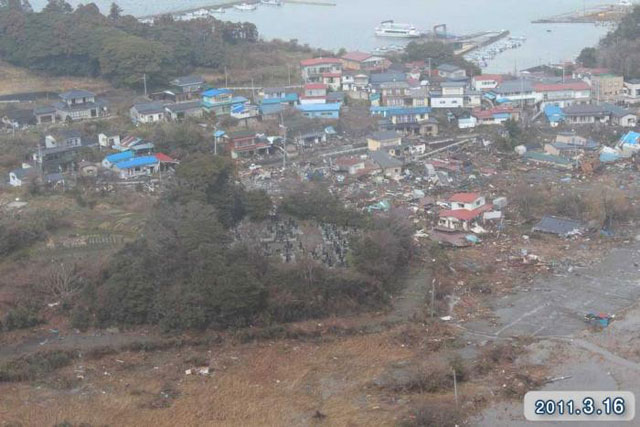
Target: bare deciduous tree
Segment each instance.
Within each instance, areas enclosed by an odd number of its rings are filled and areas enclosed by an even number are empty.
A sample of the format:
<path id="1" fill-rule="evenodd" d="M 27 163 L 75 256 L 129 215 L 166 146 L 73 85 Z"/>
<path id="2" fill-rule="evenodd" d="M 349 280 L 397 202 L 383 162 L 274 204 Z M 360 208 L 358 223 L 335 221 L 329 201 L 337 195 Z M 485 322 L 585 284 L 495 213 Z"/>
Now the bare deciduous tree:
<path id="1" fill-rule="evenodd" d="M 66 299 L 74 295 L 81 288 L 82 280 L 77 263 L 72 263 L 56 262 L 46 269 L 44 276 L 41 282 L 41 291 L 48 297 L 59 299 Z"/>

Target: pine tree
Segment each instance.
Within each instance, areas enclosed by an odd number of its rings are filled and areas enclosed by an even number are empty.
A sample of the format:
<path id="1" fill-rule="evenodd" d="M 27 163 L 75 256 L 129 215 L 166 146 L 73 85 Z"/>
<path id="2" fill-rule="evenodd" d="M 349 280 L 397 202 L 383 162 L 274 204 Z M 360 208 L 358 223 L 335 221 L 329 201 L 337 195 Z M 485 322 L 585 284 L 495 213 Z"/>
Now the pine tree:
<path id="1" fill-rule="evenodd" d="M 114 21 L 118 20 L 121 16 L 122 10 L 114 1 L 111 5 L 110 9 L 109 18 Z"/>

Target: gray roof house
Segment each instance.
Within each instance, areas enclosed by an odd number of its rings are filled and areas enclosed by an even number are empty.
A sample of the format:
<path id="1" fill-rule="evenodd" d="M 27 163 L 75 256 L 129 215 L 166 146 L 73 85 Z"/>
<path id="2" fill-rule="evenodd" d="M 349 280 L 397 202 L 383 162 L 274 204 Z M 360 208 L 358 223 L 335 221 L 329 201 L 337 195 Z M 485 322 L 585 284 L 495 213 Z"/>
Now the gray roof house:
<path id="1" fill-rule="evenodd" d="M 533 227 L 532 231 L 559 235 L 560 236 L 567 237 L 581 233 L 585 227 L 581 222 L 571 219 L 547 215 L 542 218 L 538 224 Z"/>
<path id="2" fill-rule="evenodd" d="M 385 176 L 392 177 L 396 177 L 400 175 L 402 171 L 403 163 L 399 160 L 393 157 L 386 152 L 381 150 L 377 150 L 379 151 L 374 151 L 369 154 L 370 158 L 382 171 Z"/>
<path id="3" fill-rule="evenodd" d="M 173 104 L 169 104 L 165 106 L 166 113 L 169 120 L 182 120 L 186 118 L 200 118 L 203 116 L 204 112 L 203 106 L 200 100 L 185 102 Z"/>
<path id="4" fill-rule="evenodd" d="M 440 64 L 436 69 L 438 76 L 445 78 L 451 78 L 466 77 L 466 71 L 462 68 L 455 65 L 449 64 Z"/>
<path id="5" fill-rule="evenodd" d="M 179 77 L 171 81 L 171 85 L 180 88 L 184 92 L 195 92 L 200 91 L 203 87 L 205 83 L 204 79 L 200 76 L 195 76 L 187 76 Z"/>
<path id="6" fill-rule="evenodd" d="M 58 94 L 61 100 L 47 107 L 41 107 L 35 108 L 33 112 L 36 118 L 37 124 L 52 124 L 58 122 L 73 121 L 98 118 L 108 115 L 108 101 L 99 98 L 92 92 L 80 89 L 75 89 Z"/>
<path id="7" fill-rule="evenodd" d="M 153 123 L 167 120 L 166 119 L 166 113 L 165 106 L 168 104 L 165 102 L 156 101 L 154 102 L 140 103 L 132 106 L 130 110 L 130 117 L 134 123 Z"/>

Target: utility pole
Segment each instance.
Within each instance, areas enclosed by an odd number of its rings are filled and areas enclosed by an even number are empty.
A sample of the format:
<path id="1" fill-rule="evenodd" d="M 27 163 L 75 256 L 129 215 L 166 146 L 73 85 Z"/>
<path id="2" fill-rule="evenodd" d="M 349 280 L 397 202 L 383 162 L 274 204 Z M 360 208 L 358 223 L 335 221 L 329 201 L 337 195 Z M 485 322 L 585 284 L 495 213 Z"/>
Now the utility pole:
<path id="1" fill-rule="evenodd" d="M 286 170 L 286 157 L 287 153 L 286 149 L 287 135 L 287 127 L 284 125 L 282 111 L 280 114 L 280 123 L 279 127 L 283 129 L 284 130 L 283 145 L 282 147 L 283 151 L 283 171 Z"/>
<path id="2" fill-rule="evenodd" d="M 144 90 L 144 96 L 147 97 L 147 84 L 146 73 L 143 74 Z"/>
<path id="3" fill-rule="evenodd" d="M 214 155 L 217 155 L 217 138 L 218 140 L 217 131 L 217 122 L 214 126 Z"/>
<path id="4" fill-rule="evenodd" d="M 286 162 L 287 152 L 286 148 L 287 138 L 287 127 L 283 125 L 284 130 L 283 149 L 283 171 L 286 170 Z"/>
<path id="5" fill-rule="evenodd" d="M 524 122 L 524 103 L 525 99 L 524 94 L 524 76 L 521 75 L 521 116 L 523 124 Z"/>
<path id="6" fill-rule="evenodd" d="M 431 300 L 430 307 L 431 317 L 433 318 L 435 314 L 435 283 L 436 279 L 434 277 L 432 281 Z"/>
<path id="7" fill-rule="evenodd" d="M 457 377 L 455 369 L 453 369 L 453 374 L 454 392 L 456 408 L 458 406 L 458 402 L 457 383 Z"/>
<path id="8" fill-rule="evenodd" d="M 251 81 L 252 98 L 253 103 L 254 101 L 255 103 L 255 97 L 254 84 L 254 80 L 252 76 Z"/>

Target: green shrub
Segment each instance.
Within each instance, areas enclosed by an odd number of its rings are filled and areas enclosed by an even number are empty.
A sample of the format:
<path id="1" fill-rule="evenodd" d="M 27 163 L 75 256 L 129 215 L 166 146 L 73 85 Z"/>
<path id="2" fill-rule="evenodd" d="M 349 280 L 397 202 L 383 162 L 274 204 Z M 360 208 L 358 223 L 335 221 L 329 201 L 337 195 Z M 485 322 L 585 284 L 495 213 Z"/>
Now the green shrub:
<path id="1" fill-rule="evenodd" d="M 1 323 L 3 330 L 8 331 L 20 329 L 30 328 L 39 324 L 43 323 L 43 321 L 34 308 L 29 308 L 23 306 L 10 310 L 5 316 Z"/>
<path id="2" fill-rule="evenodd" d="M 75 352 L 62 350 L 50 350 L 28 355 L 0 364 L 0 382 L 12 382 L 33 380 L 41 377 L 57 369 L 70 365 L 76 356 Z"/>

